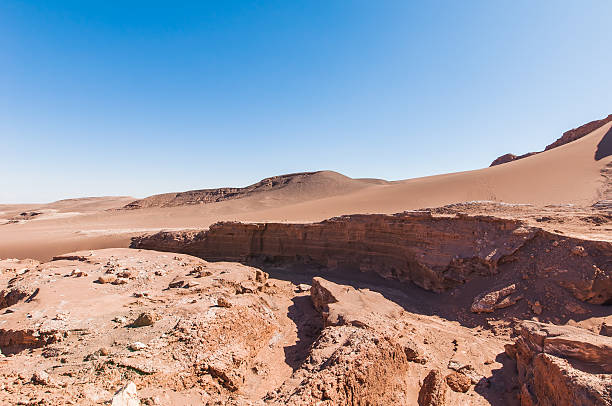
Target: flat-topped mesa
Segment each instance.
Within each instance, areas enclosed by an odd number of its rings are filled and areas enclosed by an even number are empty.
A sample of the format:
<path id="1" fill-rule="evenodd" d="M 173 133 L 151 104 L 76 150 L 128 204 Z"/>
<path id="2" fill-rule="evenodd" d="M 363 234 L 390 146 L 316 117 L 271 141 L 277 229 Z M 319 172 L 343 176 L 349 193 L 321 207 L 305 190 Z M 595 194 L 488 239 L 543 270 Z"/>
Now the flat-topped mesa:
<path id="1" fill-rule="evenodd" d="M 553 234 L 538 228 L 526 226 L 522 221 L 483 216 L 471 216 L 460 214 L 453 216 L 439 216 L 427 211 L 418 211 L 391 215 L 354 215 L 338 217 L 312 224 L 286 224 L 282 223 L 248 224 L 229 222 L 214 224 L 206 231 L 162 232 L 152 235 L 134 238 L 130 247 L 185 253 L 214 261 L 234 261 L 246 263 L 268 263 L 278 265 L 304 264 L 349 275 L 361 272 L 371 272 L 388 279 L 413 283 L 425 289 L 440 292 L 460 285 L 478 276 L 489 276 L 502 271 L 520 275 L 526 272 L 542 272 L 572 292 L 576 298 L 596 304 L 612 302 L 612 270 L 608 267 L 612 258 L 612 243 L 578 239 Z"/>
<path id="2" fill-rule="evenodd" d="M 606 117 L 599 120 L 595 120 L 573 129 L 564 132 L 562 136 L 552 143 L 545 147 L 544 152 L 566 144 L 581 138 L 585 136 L 606 124 L 612 121 L 612 113 Z M 519 156 L 510 153 L 502 155 L 493 161 L 490 166 L 494 166 L 518 160 L 537 154 L 544 151 L 539 152 L 530 152 Z"/>

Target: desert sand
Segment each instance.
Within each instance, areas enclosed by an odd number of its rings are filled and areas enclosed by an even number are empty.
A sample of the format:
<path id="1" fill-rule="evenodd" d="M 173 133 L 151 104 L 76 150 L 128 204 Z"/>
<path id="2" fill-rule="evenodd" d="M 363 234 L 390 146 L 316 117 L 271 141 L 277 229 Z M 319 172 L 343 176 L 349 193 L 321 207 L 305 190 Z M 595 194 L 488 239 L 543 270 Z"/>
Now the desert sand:
<path id="1" fill-rule="evenodd" d="M 77 250 L 128 246 L 131 237 L 147 232 L 193 228 L 205 228 L 219 221 L 311 222 L 346 214 L 369 213 L 392 213 L 469 201 L 492 201 L 510 203 L 529 204 L 539 207 L 550 205 L 572 205 L 586 207 L 611 196 L 606 196 L 608 180 L 603 174 L 612 162 L 610 142 L 612 122 L 607 124 L 586 136 L 570 143 L 521 160 L 478 170 L 397 181 L 388 181 L 373 179 L 353 179 L 331 171 L 316 172 L 284 187 L 249 195 L 238 199 L 202 204 L 165 207 L 150 207 L 134 210 L 116 210 L 137 199 L 126 197 L 109 197 L 66 200 L 45 205 L 0 205 L 0 222 L 8 223 L 10 219 L 28 211 L 41 212 L 37 216 L 10 224 L 0 225 L 0 257 L 30 258 L 48 260 L 55 255 Z"/>
<path id="2" fill-rule="evenodd" d="M 353 179 L 330 170 L 275 176 L 249 186 L 167 193 L 140 199 L 125 196 L 72 199 L 46 204 L 0 205 L 0 315 L 0 402 L 4 404 L 155 405 L 227 404 L 236 405 L 541 405 L 612 405 L 612 121 L 583 135 L 578 128 L 548 150 L 483 169 L 407 180 Z"/>

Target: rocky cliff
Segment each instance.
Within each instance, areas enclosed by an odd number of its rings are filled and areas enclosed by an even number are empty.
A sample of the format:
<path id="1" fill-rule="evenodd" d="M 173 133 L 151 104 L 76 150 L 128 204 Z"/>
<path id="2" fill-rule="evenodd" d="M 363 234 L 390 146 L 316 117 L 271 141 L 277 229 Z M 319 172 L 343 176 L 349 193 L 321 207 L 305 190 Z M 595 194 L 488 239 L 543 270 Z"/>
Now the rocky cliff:
<path id="1" fill-rule="evenodd" d="M 203 231 L 165 232 L 134 238 L 130 247 L 185 253 L 214 261 L 235 261 L 245 263 L 266 263 L 278 265 L 304 264 L 341 273 L 350 278 L 362 272 L 371 272 L 388 279 L 404 282 L 412 282 L 424 289 L 439 292 L 461 285 L 475 278 L 503 273 L 525 279 L 534 278 L 545 278 L 568 290 L 578 299 L 595 304 L 611 303 L 612 299 L 612 243 L 581 239 L 557 235 L 536 227 L 528 226 L 521 221 L 485 216 L 456 215 L 450 216 L 435 215 L 427 210 L 390 215 L 359 215 L 343 216 L 312 224 L 293 224 L 271 223 L 264 224 L 218 223 Z"/>

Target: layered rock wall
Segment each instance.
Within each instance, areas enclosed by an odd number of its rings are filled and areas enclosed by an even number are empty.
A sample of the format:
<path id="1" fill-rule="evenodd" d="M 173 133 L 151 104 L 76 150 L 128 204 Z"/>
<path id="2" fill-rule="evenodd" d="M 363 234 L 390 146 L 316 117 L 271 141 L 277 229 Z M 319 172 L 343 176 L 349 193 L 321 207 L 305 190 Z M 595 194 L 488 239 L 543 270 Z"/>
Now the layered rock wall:
<path id="1" fill-rule="evenodd" d="M 520 221 L 484 216 L 437 216 L 425 211 L 387 215 L 359 215 L 343 216 L 312 224 L 292 224 L 270 223 L 265 224 L 217 223 L 205 231 L 165 232 L 134 238 L 131 247 L 184 253 L 215 261 L 236 261 L 246 263 L 266 262 L 278 265 L 289 264 L 305 264 L 337 271 L 349 275 L 360 272 L 373 272 L 385 278 L 405 282 L 410 281 L 425 289 L 440 292 L 464 283 L 477 276 L 491 276 L 503 270 L 520 273 L 527 269 L 547 270 L 547 277 L 555 278 L 579 299 L 598 304 L 606 303 L 612 300 L 612 243 L 583 240 L 556 235 L 535 227 L 528 227 Z"/>

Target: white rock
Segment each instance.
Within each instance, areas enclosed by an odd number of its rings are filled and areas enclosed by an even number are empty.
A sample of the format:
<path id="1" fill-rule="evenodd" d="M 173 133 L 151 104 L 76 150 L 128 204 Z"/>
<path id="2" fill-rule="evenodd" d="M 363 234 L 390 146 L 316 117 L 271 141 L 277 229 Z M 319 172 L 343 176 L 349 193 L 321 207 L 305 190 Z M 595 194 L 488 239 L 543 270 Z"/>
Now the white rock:
<path id="1" fill-rule="evenodd" d="M 48 374 L 43 370 L 39 370 L 35 372 L 34 373 L 31 379 L 32 383 L 42 385 L 46 385 L 50 384 L 50 378 Z"/>
<path id="2" fill-rule="evenodd" d="M 139 342 L 137 341 L 130 344 L 128 348 L 133 351 L 139 351 L 143 349 L 147 348 L 147 345 L 141 342 Z"/>
<path id="3" fill-rule="evenodd" d="M 113 397 L 112 402 L 112 406 L 140 406 L 140 401 L 138 397 L 136 386 L 133 382 L 129 382 L 127 385 L 118 391 L 116 393 Z"/>
<path id="4" fill-rule="evenodd" d="M 299 284 L 296 289 L 297 292 L 305 292 L 310 290 L 311 286 L 307 284 Z"/>

